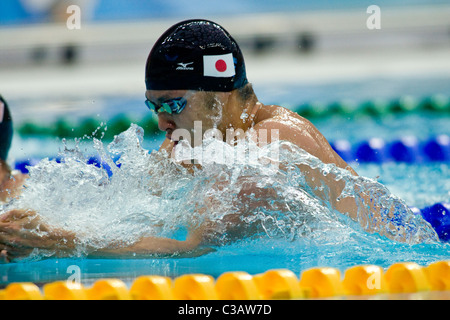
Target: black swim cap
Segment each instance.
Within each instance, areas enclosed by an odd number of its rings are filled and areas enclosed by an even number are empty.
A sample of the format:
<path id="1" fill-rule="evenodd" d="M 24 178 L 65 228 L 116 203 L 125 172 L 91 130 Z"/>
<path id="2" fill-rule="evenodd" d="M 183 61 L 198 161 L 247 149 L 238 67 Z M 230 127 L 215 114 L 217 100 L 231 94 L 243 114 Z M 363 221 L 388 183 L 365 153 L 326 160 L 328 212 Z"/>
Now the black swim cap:
<path id="1" fill-rule="evenodd" d="M 0 159 L 4 160 L 6 161 L 9 151 L 11 144 L 13 133 L 12 119 L 6 102 L 0 94 Z"/>
<path id="2" fill-rule="evenodd" d="M 241 87 L 248 83 L 246 76 L 245 66 L 242 53 L 234 39 L 230 36 L 228 32 L 219 25 L 211 21 L 203 20 L 185 20 L 171 27 L 157 40 L 147 59 L 145 80 L 147 90 L 196 90 L 228 92 Z"/>

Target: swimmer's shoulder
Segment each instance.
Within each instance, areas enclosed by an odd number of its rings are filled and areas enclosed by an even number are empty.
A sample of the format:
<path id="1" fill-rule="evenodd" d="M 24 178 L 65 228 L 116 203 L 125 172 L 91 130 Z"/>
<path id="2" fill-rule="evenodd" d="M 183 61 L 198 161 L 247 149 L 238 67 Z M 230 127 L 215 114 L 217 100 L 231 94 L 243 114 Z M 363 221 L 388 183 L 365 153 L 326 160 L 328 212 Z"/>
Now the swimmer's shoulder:
<path id="1" fill-rule="evenodd" d="M 269 130 L 278 130 L 278 140 L 288 141 L 298 146 L 318 158 L 325 163 L 335 163 L 340 167 L 345 168 L 349 166 L 336 153 L 331 147 L 328 141 L 321 133 L 309 120 L 286 108 L 274 105 L 272 106 L 264 106 L 261 108 L 263 112 L 255 118 L 255 125 L 252 127 L 257 131 L 261 129 Z M 273 135 L 267 134 L 268 138 Z"/>
<path id="2" fill-rule="evenodd" d="M 304 118 L 289 110 L 280 106 L 272 105 L 265 105 L 260 108 L 257 114 L 253 128 L 256 134 L 264 134 L 268 131 L 268 137 L 278 137 L 279 140 L 289 141 L 299 146 L 309 152 L 314 146 L 314 141 L 307 137 L 312 137 L 314 134 L 310 127 L 310 122 Z"/>
<path id="3" fill-rule="evenodd" d="M 281 131 L 280 133 L 288 135 L 294 133 L 310 133 L 314 134 L 318 131 L 310 121 L 294 112 L 286 108 L 276 105 L 263 105 L 258 112 L 255 118 L 253 129 L 277 129 Z"/>
<path id="4" fill-rule="evenodd" d="M 279 121 L 289 119 L 294 119 L 310 124 L 310 121 L 305 118 L 301 116 L 297 113 L 284 107 L 277 105 L 262 105 L 259 109 L 255 118 L 255 124 L 264 121 Z"/>

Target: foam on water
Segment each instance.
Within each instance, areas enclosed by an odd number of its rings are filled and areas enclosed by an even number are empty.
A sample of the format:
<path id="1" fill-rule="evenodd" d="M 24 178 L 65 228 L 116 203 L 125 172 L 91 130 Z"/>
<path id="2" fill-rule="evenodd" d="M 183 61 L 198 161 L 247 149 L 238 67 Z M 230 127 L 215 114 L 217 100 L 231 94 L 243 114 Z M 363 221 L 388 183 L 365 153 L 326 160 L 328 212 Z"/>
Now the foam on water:
<path id="1" fill-rule="evenodd" d="M 143 129 L 134 124 L 106 147 L 98 139 L 92 141 L 102 161 L 110 166 L 113 174 L 110 178 L 106 170 L 86 163 L 86 157 L 77 145 L 72 149 L 65 146 L 62 163 L 46 159 L 30 169 L 30 178 L 21 197 L 8 204 L 3 209 L 32 208 L 49 224 L 75 232 L 79 240 L 79 250 L 76 254 L 83 255 L 86 246 L 99 248 L 118 243 L 131 244 L 143 236 L 154 236 L 183 238 L 186 230 L 204 223 L 215 230 L 209 238 L 211 245 L 219 246 L 237 239 L 282 239 L 285 248 L 318 248 L 322 246 L 351 246 L 354 253 L 358 247 L 370 247 L 374 250 L 381 243 L 392 240 L 407 243 L 437 243 L 437 237 L 432 227 L 419 216 L 413 214 L 401 199 L 394 196 L 381 184 L 368 178 L 352 176 L 348 171 L 326 164 L 290 143 L 281 141 L 259 148 L 246 140 L 233 146 L 213 138 L 204 140 L 202 146 L 191 148 L 181 142 L 176 147 L 175 160 L 168 158 L 166 154 L 154 151 L 150 154 L 142 147 Z M 341 196 L 356 197 L 362 193 L 370 196 L 371 204 L 359 201 L 358 222 L 333 209 L 330 201 L 316 197 L 314 188 L 309 186 L 299 165 L 304 165 L 345 182 L 346 186 Z M 203 168 L 181 166 L 179 162 L 185 161 L 194 158 Z M 327 194 L 327 187 L 323 185 L 319 188 Z M 377 214 L 366 208 L 378 208 Z M 111 159 L 119 157 L 116 163 Z"/>

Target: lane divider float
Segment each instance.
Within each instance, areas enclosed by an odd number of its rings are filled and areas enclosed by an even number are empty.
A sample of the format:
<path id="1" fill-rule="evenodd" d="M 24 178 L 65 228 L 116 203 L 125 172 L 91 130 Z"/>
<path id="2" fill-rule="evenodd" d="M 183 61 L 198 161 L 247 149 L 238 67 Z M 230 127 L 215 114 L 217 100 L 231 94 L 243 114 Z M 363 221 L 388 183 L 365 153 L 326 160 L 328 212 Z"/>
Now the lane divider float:
<path id="1" fill-rule="evenodd" d="M 334 102 L 328 104 L 319 102 L 306 103 L 292 108 L 297 113 L 307 118 L 318 118 L 329 117 L 338 115 L 347 117 L 352 116 L 369 116 L 374 117 L 384 116 L 389 114 L 402 113 L 422 112 L 425 111 L 442 113 L 446 113 L 450 112 L 450 97 L 443 94 L 436 94 L 422 98 L 418 98 L 411 96 L 403 96 L 391 100 L 379 98 L 360 102 L 349 100 L 345 100 Z"/>
<path id="2" fill-rule="evenodd" d="M 420 141 L 415 137 L 407 136 L 388 142 L 380 138 L 375 137 L 367 140 L 362 141 L 353 145 L 348 140 L 338 140 L 329 142 L 333 149 L 347 162 L 376 163 L 394 162 L 409 163 L 450 162 L 450 135 L 442 134 L 435 137 L 430 138 L 426 141 Z"/>
<path id="3" fill-rule="evenodd" d="M 156 275 L 148 275 L 136 277 L 129 289 L 121 279 L 99 279 L 90 287 L 86 287 L 81 284 L 68 281 L 58 281 L 46 284 L 41 288 L 32 283 L 13 283 L 0 290 L 0 300 L 160 300 L 253 300 L 338 298 L 347 299 L 362 297 L 369 299 L 387 299 L 404 298 L 414 294 L 420 294 L 421 299 L 450 298 L 450 260 L 436 262 L 424 267 L 412 262 L 401 262 L 393 264 L 385 271 L 378 265 L 359 265 L 348 268 L 342 277 L 339 269 L 327 267 L 314 268 L 302 271 L 299 278 L 291 271 L 286 269 L 274 269 L 253 276 L 242 271 L 224 273 L 216 279 L 206 274 L 185 274 L 174 279 Z"/>
<path id="4" fill-rule="evenodd" d="M 290 109 L 309 119 L 322 118 L 335 116 L 356 117 L 380 117 L 392 114 L 400 113 L 429 112 L 442 114 L 446 114 L 450 113 L 450 97 L 443 94 L 437 94 L 422 98 L 418 98 L 410 96 L 403 96 L 392 100 L 384 99 L 376 99 L 360 102 L 345 100 L 330 103 L 312 102 L 290 107 Z M 159 133 L 157 119 L 153 114 L 149 113 L 145 116 L 137 119 L 126 114 L 119 114 L 110 119 L 106 122 L 102 121 L 97 118 L 84 118 L 78 122 L 74 122 L 65 118 L 60 118 L 49 124 L 45 125 L 31 121 L 25 121 L 17 126 L 17 131 L 23 137 L 38 136 L 47 136 L 65 138 L 77 138 L 85 136 L 94 136 L 99 139 L 103 134 L 103 139 L 110 139 L 129 128 L 131 122 L 133 122 L 144 128 L 146 134 L 150 136 Z"/>

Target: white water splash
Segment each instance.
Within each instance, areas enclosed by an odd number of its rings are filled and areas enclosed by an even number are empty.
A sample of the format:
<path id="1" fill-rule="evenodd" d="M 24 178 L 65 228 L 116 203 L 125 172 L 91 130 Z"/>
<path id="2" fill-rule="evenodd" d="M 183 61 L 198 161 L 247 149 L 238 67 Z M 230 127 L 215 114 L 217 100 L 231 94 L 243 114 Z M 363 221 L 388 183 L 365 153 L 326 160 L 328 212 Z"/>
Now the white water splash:
<path id="1" fill-rule="evenodd" d="M 318 244 L 343 243 L 364 234 L 364 230 L 384 235 L 391 239 L 409 243 L 437 240 L 435 232 L 421 217 L 414 215 L 400 199 L 394 196 L 382 185 L 370 179 L 352 176 L 349 172 L 330 164 L 326 164 L 290 143 L 281 141 L 265 146 L 258 151 L 261 157 L 253 158 L 248 154 L 256 147 L 250 144 L 233 147 L 215 139 L 204 141 L 202 146 L 192 149 L 188 146 L 177 145 L 179 155 L 202 153 L 202 169 L 188 170 L 162 153 L 154 151 L 150 154 L 142 147 L 143 129 L 133 124 L 129 129 L 121 134 L 106 148 L 101 141 L 94 139 L 93 144 L 103 162 L 111 167 L 112 177 L 104 169 L 86 163 L 86 157 L 76 145 L 74 149 L 65 148 L 63 152 L 64 161 L 60 163 L 46 158 L 30 169 L 30 178 L 21 197 L 10 204 L 8 208 L 32 208 L 49 224 L 75 232 L 79 238 L 80 246 L 103 247 L 116 242 L 133 243 L 143 236 L 175 237 L 180 229 L 197 225 L 207 217 L 217 229 L 212 243 L 219 244 L 232 238 L 263 236 L 293 240 L 300 239 Z M 315 196 L 314 191 L 306 182 L 304 174 L 299 168 L 299 164 L 320 169 L 323 174 L 333 174 L 336 180 L 343 180 L 347 183 L 342 196 L 356 197 L 361 190 L 372 197 L 372 206 L 382 207 L 380 214 L 364 214 L 363 206 L 369 204 L 361 204 L 358 223 L 331 208 L 331 204 Z M 282 167 L 274 166 L 274 162 L 260 160 L 269 158 L 275 147 Z M 219 228 L 234 224 L 235 228 Z M 112 159 L 119 156 L 119 160 L 115 163 Z"/>

